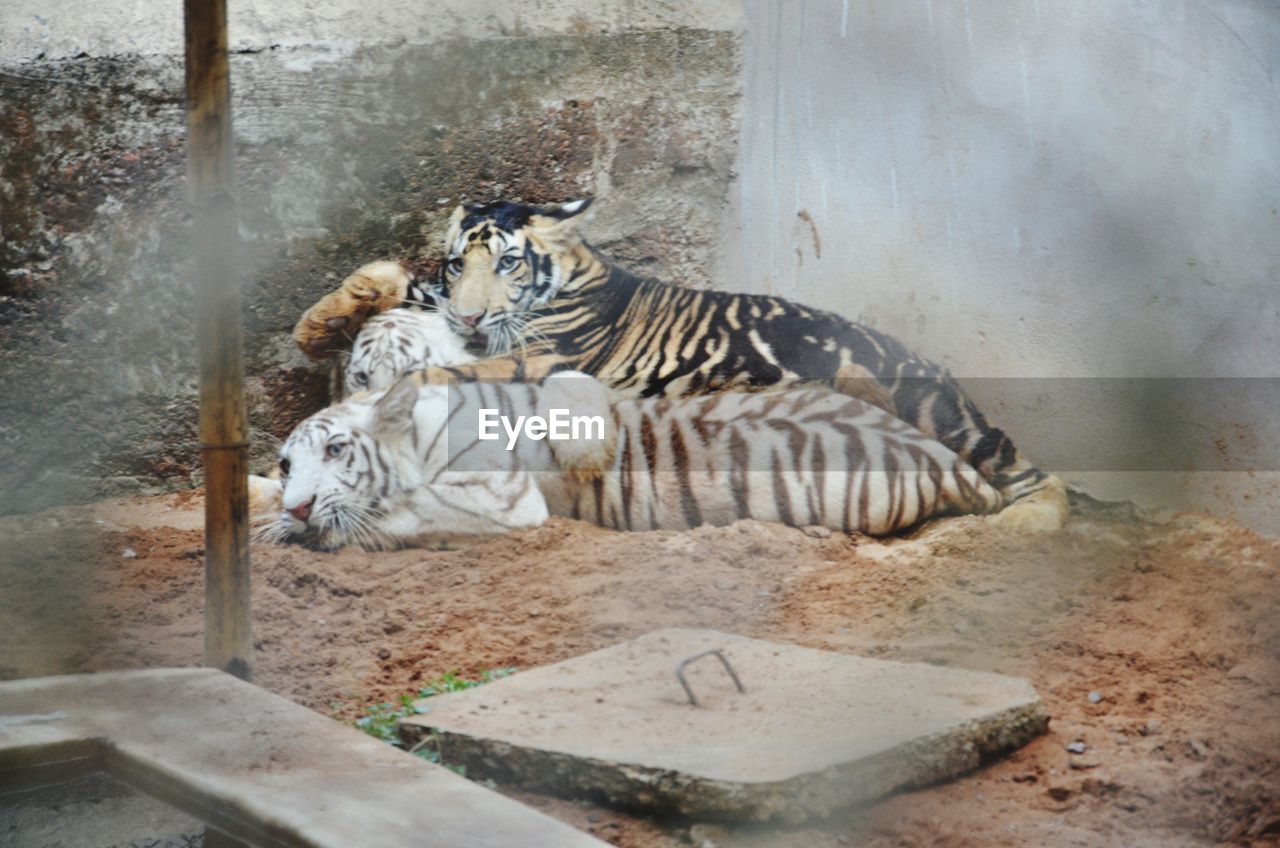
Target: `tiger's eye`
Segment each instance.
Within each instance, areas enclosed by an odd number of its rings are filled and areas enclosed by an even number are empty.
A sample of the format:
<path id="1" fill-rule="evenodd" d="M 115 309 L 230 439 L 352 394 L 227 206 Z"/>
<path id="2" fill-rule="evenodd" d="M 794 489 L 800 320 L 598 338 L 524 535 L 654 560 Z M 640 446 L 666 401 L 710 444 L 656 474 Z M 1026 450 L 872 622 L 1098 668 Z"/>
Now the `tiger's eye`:
<path id="1" fill-rule="evenodd" d="M 368 385 L 369 377 L 367 373 L 363 372 L 356 372 L 353 376 L 356 383 L 360 385 Z"/>
<path id="2" fill-rule="evenodd" d="M 448 271 L 453 274 L 457 274 L 461 272 L 463 268 L 463 260 L 459 257 L 455 257 L 448 260 L 447 267 Z"/>
<path id="3" fill-rule="evenodd" d="M 518 263 L 518 258 L 512 255 L 505 255 L 500 258 L 497 266 L 499 271 L 508 271 L 514 268 Z"/>
<path id="4" fill-rule="evenodd" d="M 289 474 L 290 467 L 290 463 L 289 459 L 285 458 L 281 458 L 279 462 L 279 468 L 282 474 L 286 476 Z"/>
<path id="5" fill-rule="evenodd" d="M 327 456 L 334 458 L 339 456 L 343 453 L 344 445 L 337 443 L 332 443 L 327 446 L 326 451 Z"/>

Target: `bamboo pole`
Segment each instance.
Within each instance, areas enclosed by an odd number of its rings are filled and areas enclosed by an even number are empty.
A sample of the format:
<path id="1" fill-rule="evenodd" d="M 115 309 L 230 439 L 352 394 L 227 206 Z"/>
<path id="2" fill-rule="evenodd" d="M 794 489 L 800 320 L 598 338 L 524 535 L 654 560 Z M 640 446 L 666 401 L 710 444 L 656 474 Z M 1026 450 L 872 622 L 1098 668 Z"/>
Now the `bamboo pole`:
<path id="1" fill-rule="evenodd" d="M 248 429 L 243 396 L 243 371 L 239 279 L 235 269 L 238 246 L 233 173 L 226 0 L 185 0 L 185 32 L 188 174 L 197 274 L 196 320 L 200 367 L 200 434 L 206 483 L 205 544 L 206 591 L 204 663 L 249 680 L 253 664 L 250 616 L 247 493 Z"/>

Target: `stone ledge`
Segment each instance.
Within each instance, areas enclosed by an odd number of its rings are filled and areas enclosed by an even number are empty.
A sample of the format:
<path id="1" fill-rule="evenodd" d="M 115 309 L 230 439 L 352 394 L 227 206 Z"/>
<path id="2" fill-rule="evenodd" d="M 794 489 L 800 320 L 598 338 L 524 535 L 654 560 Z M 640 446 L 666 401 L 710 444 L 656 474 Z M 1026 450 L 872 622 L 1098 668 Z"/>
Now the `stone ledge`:
<path id="1" fill-rule="evenodd" d="M 242 840 L 259 845 L 356 846 L 540 846 L 544 848 L 603 846 L 598 840 L 502 796 L 286 700 L 215 670 L 166 669 L 21 680 L 0 685 L 0 786 L 14 784 L 22 775 L 45 770 L 45 777 L 100 768 Z"/>

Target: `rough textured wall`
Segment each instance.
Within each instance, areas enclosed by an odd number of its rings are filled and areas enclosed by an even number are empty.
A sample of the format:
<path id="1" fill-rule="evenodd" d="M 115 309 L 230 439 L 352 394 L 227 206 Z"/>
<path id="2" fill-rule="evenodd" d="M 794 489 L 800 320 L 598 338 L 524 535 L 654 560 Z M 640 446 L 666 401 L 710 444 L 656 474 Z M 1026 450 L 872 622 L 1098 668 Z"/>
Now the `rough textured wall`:
<path id="1" fill-rule="evenodd" d="M 659 2 L 547 3 L 535 14 L 502 3 L 439 2 L 425 21 L 417 4 L 389 2 L 373 13 L 348 0 L 318 4 L 237 4 L 232 18 L 232 73 L 251 414 L 259 463 L 297 420 L 325 402 L 325 373 L 294 352 L 287 333 L 303 309 L 358 265 L 373 258 L 399 257 L 429 268 L 438 258 L 438 237 L 451 208 L 460 201 L 512 197 L 534 202 L 594 195 L 600 198 L 592 239 L 636 268 L 705 285 L 723 211 L 735 146 L 739 67 L 735 4 L 715 3 L 677 11 Z M 0 430 L 0 513 L 188 479 L 198 466 L 189 230 L 183 192 L 185 165 L 180 12 L 169 3 L 103 4 L 81 16 L 20 0 L 0 14 Z"/>
<path id="2" fill-rule="evenodd" d="M 790 296 L 873 323 L 951 368 L 1032 457 L 1103 494 L 1238 515 L 1276 532 L 1280 434 L 1277 343 L 1280 333 L 1280 6 L 1270 0 L 1120 3 L 1109 0 L 905 0 L 886 2 L 748 0 L 744 57 L 745 81 L 739 182 L 726 226 L 723 285 Z M 1061 378 L 1272 378 L 1253 382 L 1067 382 Z"/>

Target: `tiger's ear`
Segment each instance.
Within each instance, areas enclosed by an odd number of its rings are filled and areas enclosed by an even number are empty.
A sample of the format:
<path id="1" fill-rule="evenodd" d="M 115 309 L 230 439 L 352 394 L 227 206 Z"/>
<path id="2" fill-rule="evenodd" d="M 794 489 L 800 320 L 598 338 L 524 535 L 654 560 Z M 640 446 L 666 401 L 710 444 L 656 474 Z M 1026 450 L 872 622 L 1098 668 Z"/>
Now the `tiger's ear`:
<path id="1" fill-rule="evenodd" d="M 582 219 L 582 215 L 593 202 L 591 197 L 559 204 L 552 204 L 534 207 L 528 221 L 533 236 L 549 247 L 569 248 L 579 239 L 577 228 Z"/>
<path id="2" fill-rule="evenodd" d="M 576 219 L 592 205 L 594 198 L 585 198 L 558 204 L 549 204 L 534 207 L 529 219 L 531 225 L 540 230 L 552 230 L 572 226 L 577 223 Z"/>
<path id="3" fill-rule="evenodd" d="M 393 437 L 409 433 L 414 425 L 413 411 L 419 397 L 420 386 L 409 374 L 396 381 L 374 405 L 371 430 L 376 437 Z"/>

